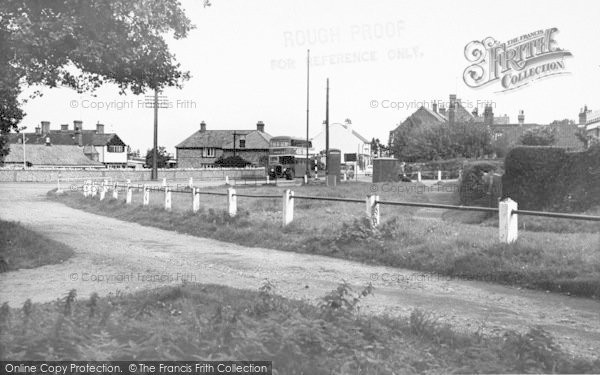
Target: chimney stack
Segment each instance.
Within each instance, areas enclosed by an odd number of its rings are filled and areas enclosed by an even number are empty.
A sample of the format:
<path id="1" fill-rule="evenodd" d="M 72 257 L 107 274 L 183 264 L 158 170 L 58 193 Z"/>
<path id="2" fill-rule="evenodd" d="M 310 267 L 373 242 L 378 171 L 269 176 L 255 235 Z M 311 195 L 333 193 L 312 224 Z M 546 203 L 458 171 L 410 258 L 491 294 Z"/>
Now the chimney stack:
<path id="1" fill-rule="evenodd" d="M 203 120 L 200 124 L 200 132 L 205 132 L 206 130 L 206 124 Z"/>
<path id="2" fill-rule="evenodd" d="M 262 132 L 264 132 L 265 125 L 264 124 L 262 121 L 258 121 L 257 126 L 257 131 Z"/>
<path id="3" fill-rule="evenodd" d="M 449 99 L 450 99 L 448 113 L 448 120 L 450 125 L 454 125 L 455 121 L 456 98 L 456 94 L 450 94 Z"/>
<path id="4" fill-rule="evenodd" d="M 439 114 L 443 116 L 446 116 L 446 108 L 444 106 L 440 106 L 439 110 Z"/>
<path id="5" fill-rule="evenodd" d="M 40 134 L 41 136 L 41 129 L 38 125 L 38 127 L 35 127 L 35 134 L 39 136 Z"/>
<path id="6" fill-rule="evenodd" d="M 436 101 L 434 99 L 432 106 L 433 112 L 437 113 L 438 111 L 438 105 Z"/>
<path id="7" fill-rule="evenodd" d="M 61 131 L 65 131 L 64 132 L 68 131 L 68 124 L 61 124 Z"/>
<path id="8" fill-rule="evenodd" d="M 41 121 L 41 133 L 45 135 L 49 133 L 50 127 L 50 122 L 48 121 Z"/>
<path id="9" fill-rule="evenodd" d="M 518 122 L 520 126 L 524 125 L 525 116 L 524 115 L 524 110 L 519 110 L 518 121 Z"/>
<path id="10" fill-rule="evenodd" d="M 99 123 L 97 123 L 96 128 L 96 134 L 104 134 L 104 125 Z"/>
<path id="11" fill-rule="evenodd" d="M 587 105 L 580 111 L 579 116 L 579 125 L 585 125 L 587 122 Z"/>
<path id="12" fill-rule="evenodd" d="M 484 111 L 484 124 L 489 125 L 493 125 L 494 117 L 493 111 L 491 105 L 486 105 Z"/>

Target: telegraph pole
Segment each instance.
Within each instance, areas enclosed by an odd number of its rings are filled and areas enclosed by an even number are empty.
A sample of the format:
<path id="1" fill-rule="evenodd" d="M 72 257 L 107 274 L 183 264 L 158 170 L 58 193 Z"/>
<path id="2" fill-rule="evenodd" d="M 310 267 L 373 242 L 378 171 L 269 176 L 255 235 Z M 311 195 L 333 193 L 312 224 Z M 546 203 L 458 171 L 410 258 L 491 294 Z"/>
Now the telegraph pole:
<path id="1" fill-rule="evenodd" d="M 310 51 L 308 48 L 307 53 L 307 98 L 306 121 L 306 173 L 307 179 L 310 175 L 309 158 L 309 93 L 310 61 Z"/>
<path id="2" fill-rule="evenodd" d="M 152 161 L 152 165 L 151 180 L 158 180 L 157 161 L 158 154 L 157 150 L 158 144 L 157 140 L 158 136 L 158 91 L 159 90 L 155 89 L 154 98 L 154 133 Z"/>
<path id="3" fill-rule="evenodd" d="M 329 174 L 329 120 L 329 78 L 327 78 L 326 89 L 326 121 L 325 119 L 326 125 L 326 176 L 330 175 Z"/>

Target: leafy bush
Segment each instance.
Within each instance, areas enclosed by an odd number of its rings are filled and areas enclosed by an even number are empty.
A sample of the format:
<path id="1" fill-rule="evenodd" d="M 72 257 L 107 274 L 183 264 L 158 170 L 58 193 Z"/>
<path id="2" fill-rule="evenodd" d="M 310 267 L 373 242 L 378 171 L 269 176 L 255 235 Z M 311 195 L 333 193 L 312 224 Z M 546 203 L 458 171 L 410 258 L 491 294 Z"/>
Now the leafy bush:
<path id="1" fill-rule="evenodd" d="M 481 205 L 488 206 L 491 202 L 495 201 L 495 197 L 499 195 L 501 188 L 498 184 L 492 185 L 490 190 L 490 183 L 484 179 L 484 174 L 490 174 L 496 172 L 501 172 L 502 167 L 499 162 L 489 161 L 477 161 L 466 163 L 464 165 L 459 187 L 460 202 L 464 205 Z"/>

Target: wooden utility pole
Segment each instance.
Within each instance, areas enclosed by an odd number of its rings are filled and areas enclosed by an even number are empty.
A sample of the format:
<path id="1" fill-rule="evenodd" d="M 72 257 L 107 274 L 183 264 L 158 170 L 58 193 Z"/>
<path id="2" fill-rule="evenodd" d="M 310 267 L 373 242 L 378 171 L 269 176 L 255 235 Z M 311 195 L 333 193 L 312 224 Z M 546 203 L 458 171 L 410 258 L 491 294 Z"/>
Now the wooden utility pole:
<path id="1" fill-rule="evenodd" d="M 152 165 L 151 180 L 158 180 L 157 161 L 158 153 L 157 149 L 158 141 L 157 143 L 158 133 L 158 91 L 159 90 L 155 89 L 154 98 L 154 137 L 153 144 Z"/>
<path id="2" fill-rule="evenodd" d="M 310 51 L 308 48 L 307 53 L 307 98 L 306 121 L 306 173 L 307 179 L 310 175 L 309 156 L 309 93 L 310 61 Z"/>
<path id="3" fill-rule="evenodd" d="M 327 78 L 326 85 L 326 118 L 325 122 L 326 124 L 326 176 L 330 175 L 329 174 L 329 120 L 329 78 Z"/>

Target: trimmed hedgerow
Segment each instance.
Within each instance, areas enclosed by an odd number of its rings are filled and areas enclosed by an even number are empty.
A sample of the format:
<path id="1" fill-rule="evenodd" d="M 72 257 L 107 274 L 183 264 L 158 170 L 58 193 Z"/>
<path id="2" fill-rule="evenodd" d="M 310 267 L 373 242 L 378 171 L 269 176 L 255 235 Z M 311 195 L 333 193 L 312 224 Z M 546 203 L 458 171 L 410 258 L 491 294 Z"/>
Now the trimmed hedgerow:
<path id="1" fill-rule="evenodd" d="M 494 185 L 490 191 L 489 183 L 484 178 L 485 173 L 501 172 L 502 167 L 501 163 L 494 161 L 484 161 L 467 162 L 464 165 L 459 191 L 461 204 L 466 205 L 481 205 L 488 206 L 492 200 L 495 200 L 500 191 L 500 186 Z"/>

